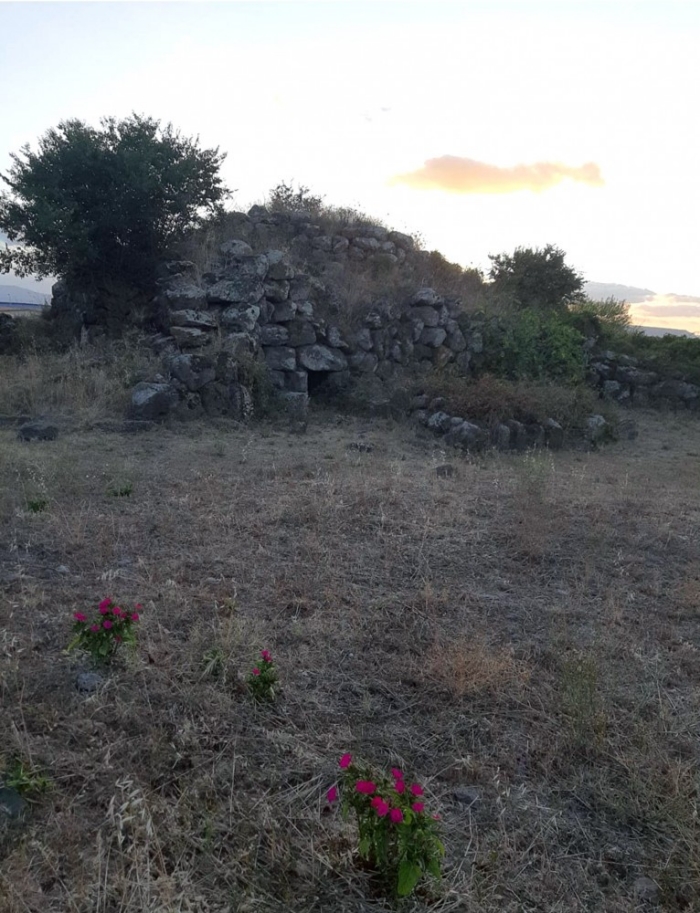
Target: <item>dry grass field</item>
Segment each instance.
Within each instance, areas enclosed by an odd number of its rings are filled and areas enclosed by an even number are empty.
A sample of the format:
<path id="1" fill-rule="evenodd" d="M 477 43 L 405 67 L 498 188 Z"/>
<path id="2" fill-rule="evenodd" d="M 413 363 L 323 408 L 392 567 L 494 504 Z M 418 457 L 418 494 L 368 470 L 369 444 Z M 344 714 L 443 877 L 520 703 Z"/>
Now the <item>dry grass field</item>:
<path id="1" fill-rule="evenodd" d="M 440 813 L 447 852 L 442 883 L 423 887 L 400 908 L 407 911 L 572 911 L 700 910 L 699 738 L 700 734 L 700 422 L 642 413 L 639 438 L 598 451 L 458 457 L 403 426 L 324 413 L 315 414 L 305 437 L 271 426 L 191 425 L 133 436 L 76 431 L 51 442 L 20 444 L 10 429 L 0 430 L 0 771 L 18 759 L 50 780 L 24 825 L 0 831 L 0 912 L 5 913 L 207 913 L 270 911 L 341 913 L 392 909 L 355 859 L 354 826 L 326 807 L 325 795 L 345 750 L 386 767 L 398 764 L 424 782 L 430 808 Z M 74 687 L 82 659 L 66 652 L 74 611 L 92 607 L 105 595 L 144 605 L 138 649 L 118 662 L 98 693 L 84 697 Z M 271 707 L 253 704 L 240 683 L 263 647 L 272 650 L 280 673 L 282 693 Z M 455 474 L 442 478 L 435 469 L 448 460 Z M 114 497 L 109 490 L 132 487 L 130 496 Z M 45 509 L 32 513 L 28 502 L 45 501 Z"/>

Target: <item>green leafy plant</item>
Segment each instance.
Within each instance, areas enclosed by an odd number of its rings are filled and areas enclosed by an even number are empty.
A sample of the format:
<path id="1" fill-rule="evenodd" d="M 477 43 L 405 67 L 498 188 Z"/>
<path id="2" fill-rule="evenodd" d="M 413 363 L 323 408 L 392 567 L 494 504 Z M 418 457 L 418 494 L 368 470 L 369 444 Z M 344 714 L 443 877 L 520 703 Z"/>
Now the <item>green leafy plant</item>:
<path id="1" fill-rule="evenodd" d="M 375 869 L 392 893 L 402 898 L 410 895 L 424 876 L 429 875 L 439 879 L 441 875 L 441 862 L 445 849 L 438 836 L 438 816 L 426 814 L 423 787 L 417 783 L 409 783 L 400 769 L 393 768 L 388 776 L 364 764 L 353 762 L 351 754 L 344 754 L 338 763 L 343 771 L 341 783 L 328 791 L 327 800 L 332 804 L 342 798 L 342 809 L 345 816 L 352 810 L 356 816 L 359 833 L 358 852 L 361 858 Z"/>
<path id="2" fill-rule="evenodd" d="M 255 700 L 261 702 L 271 702 L 275 700 L 278 677 L 274 664 L 273 658 L 268 650 L 264 649 L 261 652 L 261 660 L 260 665 L 255 667 L 246 679 L 246 683 Z"/>
<path id="3" fill-rule="evenodd" d="M 130 497 L 133 492 L 133 483 L 129 482 L 124 482 L 126 483 L 112 485 L 108 489 L 108 494 L 113 497 L 117 498 L 126 497 Z"/>
<path id="4" fill-rule="evenodd" d="M 27 504 L 27 509 L 32 513 L 40 513 L 46 510 L 48 506 L 48 499 L 43 497 L 29 498 Z"/>
<path id="5" fill-rule="evenodd" d="M 137 642 L 134 626 L 140 619 L 139 612 L 142 608 L 141 604 L 136 604 L 133 611 L 127 612 L 117 605 L 110 596 L 99 602 L 97 615 L 90 620 L 83 612 L 74 612 L 75 622 L 73 628 L 75 635 L 67 650 L 80 649 L 90 654 L 95 664 L 108 664 L 122 644 L 133 645 Z"/>
<path id="6" fill-rule="evenodd" d="M 13 789 L 23 797 L 30 798 L 48 790 L 51 784 L 50 780 L 36 766 L 24 762 L 20 757 L 14 757 L 2 777 L 4 785 Z"/>

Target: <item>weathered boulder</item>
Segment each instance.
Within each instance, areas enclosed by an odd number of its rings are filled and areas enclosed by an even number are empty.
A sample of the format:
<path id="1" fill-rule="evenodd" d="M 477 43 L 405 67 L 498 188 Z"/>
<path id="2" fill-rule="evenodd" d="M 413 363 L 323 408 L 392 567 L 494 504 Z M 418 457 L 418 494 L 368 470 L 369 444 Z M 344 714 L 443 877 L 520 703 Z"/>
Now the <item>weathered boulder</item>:
<path id="1" fill-rule="evenodd" d="M 555 419 L 549 418 L 544 421 L 545 444 L 552 450 L 558 450 L 562 448 L 564 443 L 564 431 L 561 425 Z"/>
<path id="2" fill-rule="evenodd" d="M 297 302 L 290 299 L 279 303 L 275 304 L 271 319 L 272 322 L 279 323 L 283 323 L 292 320 L 296 317 L 298 306 Z"/>
<path id="3" fill-rule="evenodd" d="M 405 251 L 410 251 L 414 249 L 415 245 L 414 239 L 411 236 L 401 232 L 395 231 L 390 231 L 387 238 L 397 247 Z"/>
<path id="4" fill-rule="evenodd" d="M 211 329 L 216 328 L 217 324 L 216 315 L 202 310 L 185 309 L 171 312 L 170 317 L 171 326 L 200 328 L 201 329 Z"/>
<path id="5" fill-rule="evenodd" d="M 253 304 L 245 306 L 234 305 L 225 309 L 221 315 L 221 325 L 229 330 L 246 333 L 251 333 L 255 328 L 260 316 L 260 306 Z"/>
<path id="6" fill-rule="evenodd" d="M 22 424 L 19 428 L 17 434 L 17 438 L 22 441 L 26 441 L 37 440 L 42 441 L 55 440 L 59 434 L 59 430 L 57 426 L 47 422 L 41 421 L 33 421 Z"/>
<path id="7" fill-rule="evenodd" d="M 430 415 L 426 422 L 426 426 L 435 433 L 440 434 L 445 434 L 452 428 L 452 416 L 443 411 L 437 411 Z"/>
<path id="8" fill-rule="evenodd" d="M 441 301 L 440 296 L 431 288 L 422 288 L 414 294 L 410 302 L 412 306 L 432 306 L 439 305 Z M 430 325 L 438 325 L 436 324 L 427 324 Z"/>
<path id="9" fill-rule="evenodd" d="M 213 361 L 207 357 L 188 353 L 175 356 L 168 362 L 171 375 L 185 385 L 190 392 L 195 392 L 214 380 L 216 376 L 216 371 Z"/>
<path id="10" fill-rule="evenodd" d="M 267 300 L 275 304 L 281 302 L 286 301 L 289 296 L 290 288 L 290 283 L 285 280 L 277 280 L 273 281 L 266 281 L 264 284 L 264 293 Z"/>
<path id="11" fill-rule="evenodd" d="M 510 432 L 510 444 L 511 448 L 522 452 L 528 448 L 529 443 L 527 431 L 524 424 L 514 419 L 509 419 L 505 423 Z"/>
<path id="12" fill-rule="evenodd" d="M 259 340 L 262 346 L 278 346 L 287 344 L 290 336 L 288 326 L 271 324 L 260 328 L 259 336 Z"/>
<path id="13" fill-rule="evenodd" d="M 206 294 L 203 288 L 187 278 L 177 276 L 168 281 L 167 287 L 163 288 L 160 293 L 160 297 L 164 300 L 169 310 L 192 309 L 198 309 L 206 305 Z"/>
<path id="14" fill-rule="evenodd" d="M 295 271 L 288 258 L 284 252 L 277 250 L 271 250 L 266 253 L 268 263 L 267 278 L 270 281 L 283 281 L 295 279 Z M 299 285 L 297 285 L 294 291 L 298 291 Z M 308 298 L 308 294 L 304 296 Z"/>
<path id="15" fill-rule="evenodd" d="M 234 259 L 253 256 L 253 249 L 249 244 L 242 240 L 236 239 L 231 239 L 221 244 L 220 251 L 224 257 Z"/>
<path id="16" fill-rule="evenodd" d="M 378 364 L 378 358 L 373 352 L 360 352 L 349 354 L 347 359 L 350 369 L 356 372 L 366 374 L 370 374 L 376 371 Z"/>
<path id="17" fill-rule="evenodd" d="M 652 388 L 652 394 L 655 398 L 659 398 L 673 400 L 678 400 L 691 407 L 696 404 L 700 395 L 700 387 L 690 383 L 676 380 L 667 380 L 658 384 Z"/>
<path id="18" fill-rule="evenodd" d="M 447 339 L 447 334 L 444 328 L 436 326 L 434 327 L 426 326 L 421 333 L 418 341 L 420 344 L 428 346 L 432 348 L 438 348 Z"/>
<path id="19" fill-rule="evenodd" d="M 170 384 L 164 383 L 151 383 L 143 382 L 136 385 L 132 391 L 128 417 L 138 420 L 158 420 L 164 418 L 177 404 L 179 399 L 177 390 Z"/>
<path id="20" fill-rule="evenodd" d="M 255 304 L 263 298 L 265 292 L 264 285 L 260 280 L 243 277 L 219 280 L 207 290 L 206 296 L 208 303 L 225 305 L 233 303 Z"/>
<path id="21" fill-rule="evenodd" d="M 307 320 L 296 318 L 285 324 L 288 332 L 288 344 L 293 347 L 312 345 L 317 342 L 316 331 L 311 323 Z"/>
<path id="22" fill-rule="evenodd" d="M 602 390 L 604 398 L 609 399 L 616 399 L 622 391 L 622 385 L 616 380 L 605 380 L 602 386 Z"/>
<path id="23" fill-rule="evenodd" d="M 348 362 L 345 354 L 341 351 L 318 344 L 313 345 L 302 346 L 297 350 L 300 366 L 313 371 L 339 371 L 348 369 Z"/>
<path id="24" fill-rule="evenodd" d="M 351 345 L 365 351 L 371 351 L 373 346 L 372 338 L 370 329 L 366 327 L 362 327 L 354 333 L 351 339 Z"/>
<path id="25" fill-rule="evenodd" d="M 429 327 L 431 328 L 438 327 L 440 318 L 439 311 L 433 307 L 426 305 L 416 306 L 411 308 L 410 315 L 411 319 L 415 321 L 420 321 L 424 327 Z"/>
<path id="26" fill-rule="evenodd" d="M 171 335 L 180 347 L 185 348 L 197 348 L 206 345 L 210 340 L 210 336 L 208 332 L 197 328 L 174 326 L 171 329 Z"/>
<path id="27" fill-rule="evenodd" d="M 587 419 L 585 433 L 585 438 L 589 443 L 594 444 L 602 441 L 608 432 L 608 424 L 606 420 L 602 415 L 594 414 Z"/>
<path id="28" fill-rule="evenodd" d="M 265 360 L 268 367 L 273 370 L 282 371 L 295 371 L 297 366 L 296 352 L 294 348 L 283 346 L 275 346 L 265 349 Z"/>
<path id="29" fill-rule="evenodd" d="M 635 367 L 619 367 L 616 372 L 616 379 L 622 383 L 629 384 L 634 387 L 641 386 L 649 386 L 657 382 L 658 376 L 657 372 L 643 370 Z"/>
<path id="30" fill-rule="evenodd" d="M 444 438 L 446 445 L 459 447 L 465 450 L 478 450 L 483 449 L 488 440 L 488 435 L 486 431 L 475 424 L 462 420 L 448 431 Z"/>

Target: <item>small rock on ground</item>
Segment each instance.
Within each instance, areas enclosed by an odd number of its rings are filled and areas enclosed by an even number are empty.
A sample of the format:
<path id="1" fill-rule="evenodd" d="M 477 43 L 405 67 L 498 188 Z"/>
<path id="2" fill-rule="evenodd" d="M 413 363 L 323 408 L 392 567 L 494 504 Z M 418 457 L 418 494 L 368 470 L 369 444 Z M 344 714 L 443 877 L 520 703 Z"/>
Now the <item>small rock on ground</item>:
<path id="1" fill-rule="evenodd" d="M 436 467 L 436 473 L 439 478 L 450 478 L 456 475 L 456 470 L 454 466 L 449 464 L 444 464 Z"/>
<path id="2" fill-rule="evenodd" d="M 82 694 L 90 694 L 96 692 L 104 682 L 104 677 L 101 673 L 95 672 L 82 672 L 77 675 L 75 684 L 78 691 Z"/>
<path id="3" fill-rule="evenodd" d="M 28 810 L 28 804 L 15 789 L 5 786 L 0 786 L 0 825 L 6 822 L 13 821 L 19 821 L 25 816 Z"/>
<path id="4" fill-rule="evenodd" d="M 17 435 L 18 439 L 23 441 L 40 440 L 38 441 L 54 440 L 58 437 L 59 431 L 57 426 L 44 422 L 29 422 L 20 426 Z"/>
<path id="5" fill-rule="evenodd" d="M 660 899 L 660 891 L 659 887 L 652 879 L 647 876 L 638 876 L 634 883 L 634 895 L 639 901 L 650 904 L 657 904 Z"/>
<path id="6" fill-rule="evenodd" d="M 452 795 L 454 800 L 460 804 L 470 807 L 480 801 L 480 794 L 477 788 L 471 787 L 459 787 L 454 790 Z"/>

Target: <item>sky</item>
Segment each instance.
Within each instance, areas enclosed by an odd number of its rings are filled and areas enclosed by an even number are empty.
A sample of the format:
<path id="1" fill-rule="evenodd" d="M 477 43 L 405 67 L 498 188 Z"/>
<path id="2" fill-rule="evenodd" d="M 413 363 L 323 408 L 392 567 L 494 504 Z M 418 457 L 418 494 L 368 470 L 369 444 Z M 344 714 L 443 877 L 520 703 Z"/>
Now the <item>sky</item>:
<path id="1" fill-rule="evenodd" d="M 697 100 L 700 88 L 700 4 L 692 0 L 461 2 L 262 2 L 61 3 L 0 2 L 0 64 L 6 86 L 0 96 L 0 173 L 9 168 L 9 155 L 65 118 L 78 118 L 96 125 L 103 116 L 123 117 L 134 111 L 160 119 L 228 153 L 222 170 L 237 208 L 248 208 L 282 180 L 305 185 L 332 204 L 354 206 L 401 230 L 419 234 L 426 246 L 463 265 L 489 269 L 488 254 L 555 243 L 586 279 L 649 288 L 659 296 L 645 302 L 639 322 L 700 329 L 700 282 L 696 226 L 700 212 L 700 129 L 697 125 Z"/>

